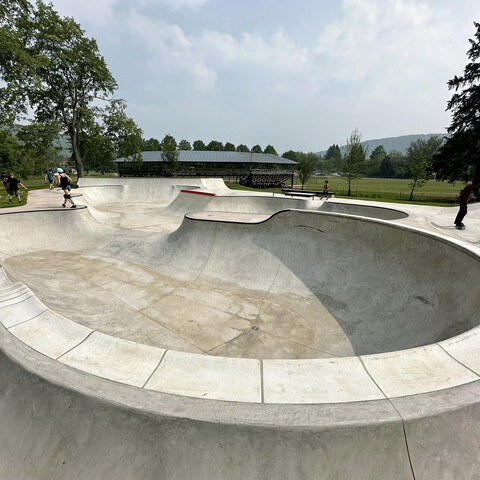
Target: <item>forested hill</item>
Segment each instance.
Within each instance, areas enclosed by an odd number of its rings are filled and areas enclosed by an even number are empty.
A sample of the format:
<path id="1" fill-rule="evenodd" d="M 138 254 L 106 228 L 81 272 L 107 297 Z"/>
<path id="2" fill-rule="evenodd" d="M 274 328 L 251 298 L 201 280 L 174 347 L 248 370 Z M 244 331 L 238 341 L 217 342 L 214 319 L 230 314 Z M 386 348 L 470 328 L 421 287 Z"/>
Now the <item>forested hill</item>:
<path id="1" fill-rule="evenodd" d="M 432 133 L 428 134 L 407 135 L 395 137 L 389 137 L 378 139 L 367 140 L 361 143 L 367 146 L 367 156 L 378 146 L 383 145 L 387 153 L 391 151 L 397 151 L 401 153 L 405 153 L 407 148 L 412 142 L 420 139 L 427 140 L 432 136 L 444 137 L 447 133 Z M 323 156 L 327 150 L 316 152 Z M 345 145 L 339 147 L 343 152 Z"/>

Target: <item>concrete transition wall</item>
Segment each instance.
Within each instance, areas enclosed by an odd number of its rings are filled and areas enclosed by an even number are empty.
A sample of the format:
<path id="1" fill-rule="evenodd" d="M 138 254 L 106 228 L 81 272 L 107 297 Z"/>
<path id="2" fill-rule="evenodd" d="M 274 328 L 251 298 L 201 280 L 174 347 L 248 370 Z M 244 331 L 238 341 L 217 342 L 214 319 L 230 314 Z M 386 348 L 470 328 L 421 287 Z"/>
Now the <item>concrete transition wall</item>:
<path id="1" fill-rule="evenodd" d="M 325 479 L 374 480 L 469 480 L 480 479 L 480 357 L 476 348 L 461 364 L 470 381 L 416 394 L 382 395 L 378 400 L 300 404 L 255 402 L 248 403 L 197 398 L 146 390 L 89 374 L 43 355 L 19 340 L 0 322 L 0 480 L 248 480 L 321 480 Z M 100 224 L 84 209 L 0 215 L 0 247 L 2 257 L 41 249 L 86 251 L 93 255 L 123 258 L 167 273 L 178 278 L 195 278 L 195 282 L 222 281 L 261 291 L 319 297 L 348 334 L 357 355 L 439 342 L 464 332 L 465 342 L 473 342 L 468 331 L 479 324 L 480 296 L 466 292 L 465 286 L 477 285 L 480 271 L 478 256 L 471 250 L 431 235 L 377 221 L 355 218 L 331 212 L 281 211 L 263 223 L 247 224 L 200 220 L 194 214 L 186 216 L 180 228 L 171 234 L 119 231 Z M 176 179 L 161 188 L 154 184 L 109 181 L 84 186 L 87 199 L 89 187 L 100 191 L 91 195 L 92 202 L 134 201 L 140 188 L 151 201 L 170 203 L 172 195 L 179 191 Z M 191 198 L 180 198 L 169 207 L 172 215 L 179 215 Z M 381 356 L 368 355 L 355 360 L 381 369 Z M 220 184 L 188 181 L 190 188 L 223 188 Z M 6 280 L 0 291 L 0 311 L 10 287 Z M 415 383 L 415 367 L 411 376 L 401 381 Z M 285 208 L 301 208 L 295 199 Z M 249 211 L 258 200 L 250 199 Z"/>

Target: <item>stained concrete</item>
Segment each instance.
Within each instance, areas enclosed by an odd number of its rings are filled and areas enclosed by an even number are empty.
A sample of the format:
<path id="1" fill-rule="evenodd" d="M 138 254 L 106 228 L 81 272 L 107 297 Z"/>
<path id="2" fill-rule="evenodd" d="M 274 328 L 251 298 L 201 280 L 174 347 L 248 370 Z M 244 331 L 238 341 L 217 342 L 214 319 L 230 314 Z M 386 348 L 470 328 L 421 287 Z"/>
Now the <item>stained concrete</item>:
<path id="1" fill-rule="evenodd" d="M 469 208 L 473 226 L 462 238 L 449 225 L 453 211 L 407 207 L 405 212 L 352 202 L 307 200 L 229 192 L 219 180 L 108 180 L 84 182 L 76 202 L 89 208 L 58 212 L 54 205 L 59 193 L 45 191 L 31 196 L 32 204 L 0 218 L 3 232 L 18 232 L 15 245 L 0 236 L 0 253 L 8 276 L 0 281 L 0 380 L 0 414 L 9 420 L 2 425 L 0 449 L 3 478 L 68 478 L 265 478 L 278 479 L 327 478 L 472 478 L 478 468 L 478 347 L 479 295 L 475 293 L 479 266 L 474 208 Z M 184 188 L 217 196 L 181 193 Z M 28 212 L 34 205 L 47 211 Z"/>

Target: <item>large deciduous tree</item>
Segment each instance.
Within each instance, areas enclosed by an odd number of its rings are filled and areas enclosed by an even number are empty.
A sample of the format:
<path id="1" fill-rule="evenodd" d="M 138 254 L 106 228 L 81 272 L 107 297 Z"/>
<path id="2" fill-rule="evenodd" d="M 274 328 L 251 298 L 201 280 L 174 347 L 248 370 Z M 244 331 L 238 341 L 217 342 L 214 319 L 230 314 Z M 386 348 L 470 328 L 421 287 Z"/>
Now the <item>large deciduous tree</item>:
<path id="1" fill-rule="evenodd" d="M 447 130 L 451 135 L 447 140 L 434 160 L 433 167 L 439 179 L 448 179 L 449 181 L 462 180 L 466 181 L 472 179 L 476 182 L 480 179 L 480 23 L 474 22 L 476 29 L 474 39 L 469 39 L 470 45 L 467 55 L 470 61 L 465 67 L 462 77 L 456 76 L 448 82 L 448 88 L 455 91 L 447 105 L 447 110 L 452 111 L 452 121 Z"/>
<path id="2" fill-rule="evenodd" d="M 0 89 L 0 109 L 3 113 L 3 121 L 9 113 L 9 120 L 14 121 L 26 115 L 30 108 L 33 112 L 35 122 L 41 125 L 54 125 L 69 136 L 78 176 L 82 178 L 84 166 L 80 148 L 80 139 L 86 123 L 98 114 L 99 107 L 94 103 L 98 98 L 109 99 L 117 88 L 117 84 L 99 51 L 96 40 L 86 37 L 79 24 L 69 17 L 61 17 L 53 8 L 51 4 L 45 4 L 40 0 L 33 7 L 29 2 L 22 0 L 8 0 L 0 9 L 0 76 L 7 85 Z"/>

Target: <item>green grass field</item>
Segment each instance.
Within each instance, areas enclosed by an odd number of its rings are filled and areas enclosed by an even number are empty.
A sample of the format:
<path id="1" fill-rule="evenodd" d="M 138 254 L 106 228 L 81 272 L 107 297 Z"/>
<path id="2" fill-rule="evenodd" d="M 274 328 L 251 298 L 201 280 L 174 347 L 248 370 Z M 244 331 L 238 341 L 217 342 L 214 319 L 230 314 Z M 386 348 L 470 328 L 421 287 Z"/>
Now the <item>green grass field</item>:
<path id="1" fill-rule="evenodd" d="M 411 189 L 410 180 L 404 179 L 376 178 L 362 178 L 352 183 L 352 196 L 358 198 L 375 200 L 376 201 L 403 202 L 408 203 Z M 414 189 L 414 203 L 451 205 L 455 204 L 455 198 L 464 185 L 461 181 L 454 184 L 429 180 L 423 187 Z M 335 177 L 328 177 L 330 185 L 330 190 L 340 197 L 346 196 L 348 189 L 347 181 L 341 178 Z M 321 189 L 326 177 L 311 177 L 307 185 L 306 189 Z"/>
<path id="2" fill-rule="evenodd" d="M 462 182 L 451 184 L 447 182 L 438 182 L 430 179 L 422 188 L 415 188 L 413 202 L 408 201 L 411 188 L 409 185 L 410 181 L 406 179 L 374 178 L 362 178 L 352 183 L 352 193 L 351 197 L 347 197 L 348 187 L 347 181 L 341 178 L 335 177 L 311 177 L 309 181 L 304 188 L 307 190 L 322 190 L 325 179 L 328 179 L 330 186 L 330 191 L 335 193 L 336 197 L 362 199 L 398 203 L 412 203 L 425 205 L 442 206 L 454 206 L 456 197 L 464 185 Z M 229 184 L 229 187 L 235 189 L 244 189 L 237 185 Z M 299 180 L 295 178 L 294 183 L 296 187 L 300 188 Z M 270 189 L 266 190 L 280 193 L 281 189 Z"/>

